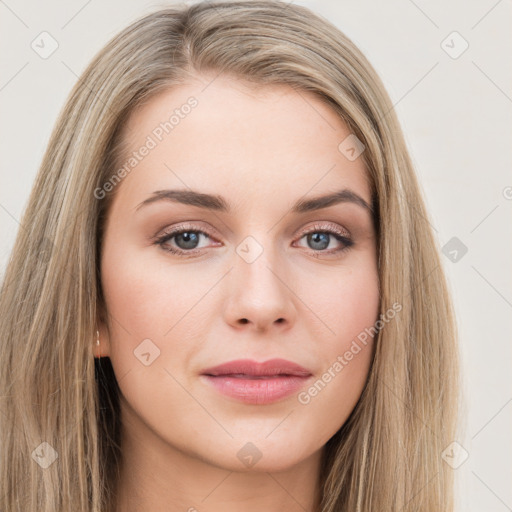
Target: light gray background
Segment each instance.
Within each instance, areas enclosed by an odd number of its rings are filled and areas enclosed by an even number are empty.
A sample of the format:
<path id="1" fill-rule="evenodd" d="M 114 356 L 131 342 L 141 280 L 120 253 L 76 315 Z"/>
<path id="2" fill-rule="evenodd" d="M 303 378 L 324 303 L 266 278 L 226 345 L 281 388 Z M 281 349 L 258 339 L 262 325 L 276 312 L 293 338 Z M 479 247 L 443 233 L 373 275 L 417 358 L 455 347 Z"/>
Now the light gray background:
<path id="1" fill-rule="evenodd" d="M 512 509 L 511 473 L 512 392 L 510 384 L 512 295 L 511 244 L 512 183 L 510 142 L 512 129 L 511 0 L 460 1 L 394 0 L 386 1 L 296 1 L 332 21 L 360 47 L 379 73 L 396 107 L 432 217 L 432 223 L 440 248 L 455 236 L 469 249 L 456 263 L 443 255 L 443 262 L 450 282 L 459 323 L 464 369 L 467 423 L 465 436 L 457 440 L 470 456 L 455 472 L 459 485 L 459 511 L 501 512 Z M 0 200 L 0 269 L 3 273 L 33 181 L 58 113 L 76 79 L 96 52 L 117 32 L 139 16 L 170 3 L 139 0 L 48 2 L 0 0 L 0 102 L 2 114 L 0 124 L 1 173 Z M 44 60 L 30 47 L 33 40 L 37 43 L 45 30 L 59 43 L 55 52 Z M 470 46 L 457 59 L 452 57 L 463 48 L 464 41 L 451 34 L 456 30 Z"/>

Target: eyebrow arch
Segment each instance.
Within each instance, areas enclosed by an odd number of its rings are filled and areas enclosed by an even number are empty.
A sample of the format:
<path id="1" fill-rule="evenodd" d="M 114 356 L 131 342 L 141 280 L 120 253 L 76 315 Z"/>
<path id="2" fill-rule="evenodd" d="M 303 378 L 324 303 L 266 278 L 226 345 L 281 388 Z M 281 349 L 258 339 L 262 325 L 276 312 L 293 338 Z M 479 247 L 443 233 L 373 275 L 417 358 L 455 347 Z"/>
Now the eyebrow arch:
<path id="1" fill-rule="evenodd" d="M 139 204 L 135 209 L 136 211 L 143 207 L 158 201 L 165 200 L 194 206 L 210 210 L 229 213 L 231 209 L 229 204 L 222 196 L 203 193 L 189 189 L 187 190 L 160 190 L 153 192 L 151 196 Z M 351 190 L 346 188 L 333 193 L 308 199 L 301 199 L 296 202 L 291 209 L 292 213 L 304 213 L 322 209 L 334 205 L 347 202 L 355 204 L 367 210 L 373 214 L 373 206 L 369 204 L 360 196 Z"/>

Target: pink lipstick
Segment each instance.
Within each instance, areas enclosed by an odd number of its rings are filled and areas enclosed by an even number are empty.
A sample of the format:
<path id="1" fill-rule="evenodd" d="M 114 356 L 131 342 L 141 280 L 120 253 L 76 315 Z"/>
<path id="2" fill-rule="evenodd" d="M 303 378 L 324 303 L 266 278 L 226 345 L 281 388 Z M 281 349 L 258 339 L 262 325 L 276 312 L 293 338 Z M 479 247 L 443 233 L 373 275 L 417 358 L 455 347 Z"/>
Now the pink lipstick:
<path id="1" fill-rule="evenodd" d="M 205 370 L 201 372 L 202 377 L 223 394 L 249 404 L 256 404 L 260 405 L 272 403 L 296 393 L 312 375 L 310 371 L 295 363 L 282 359 L 274 359 L 261 363 L 245 359 L 228 362 Z"/>

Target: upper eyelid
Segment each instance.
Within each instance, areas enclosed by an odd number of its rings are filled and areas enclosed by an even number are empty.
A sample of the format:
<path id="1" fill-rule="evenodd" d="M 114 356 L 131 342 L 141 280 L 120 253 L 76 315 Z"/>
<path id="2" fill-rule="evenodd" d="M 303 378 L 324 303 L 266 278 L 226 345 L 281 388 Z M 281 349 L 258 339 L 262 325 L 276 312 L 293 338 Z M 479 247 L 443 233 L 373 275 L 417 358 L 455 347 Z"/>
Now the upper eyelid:
<path id="1" fill-rule="evenodd" d="M 326 224 L 322 224 L 322 221 L 315 221 L 314 224 L 302 230 L 302 235 L 306 234 L 310 232 L 321 231 L 325 229 L 327 231 L 335 231 L 346 232 L 347 235 L 346 238 L 351 238 L 351 235 L 348 229 L 341 227 L 336 226 L 334 223 L 325 221 L 323 221 L 328 223 Z"/>
<path id="2" fill-rule="evenodd" d="M 152 238 L 157 239 L 162 238 L 168 236 L 175 236 L 181 232 L 190 231 L 201 233 L 206 235 L 211 238 L 217 238 L 206 229 L 192 224 L 185 224 L 184 225 L 170 228 L 164 228 L 161 233 Z"/>

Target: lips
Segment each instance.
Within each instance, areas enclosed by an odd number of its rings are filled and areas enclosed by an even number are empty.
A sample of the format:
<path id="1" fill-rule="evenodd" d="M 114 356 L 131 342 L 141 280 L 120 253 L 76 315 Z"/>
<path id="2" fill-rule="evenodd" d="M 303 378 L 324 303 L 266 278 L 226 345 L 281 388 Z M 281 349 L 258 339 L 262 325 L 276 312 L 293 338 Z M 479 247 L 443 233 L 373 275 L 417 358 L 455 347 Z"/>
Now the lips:
<path id="1" fill-rule="evenodd" d="M 274 359 L 261 363 L 250 360 L 237 360 L 204 370 L 201 375 L 202 379 L 222 394 L 234 399 L 248 404 L 259 405 L 273 403 L 283 399 L 299 391 L 312 375 L 310 371 L 295 363 L 282 359 Z"/>
<path id="2" fill-rule="evenodd" d="M 260 363 L 246 359 L 228 362 L 205 370 L 201 374 L 211 376 L 231 376 L 241 378 L 262 378 L 274 376 L 291 376 L 306 377 L 312 374 L 305 368 L 293 362 L 282 359 L 273 359 Z"/>

